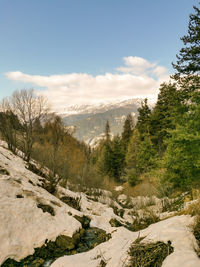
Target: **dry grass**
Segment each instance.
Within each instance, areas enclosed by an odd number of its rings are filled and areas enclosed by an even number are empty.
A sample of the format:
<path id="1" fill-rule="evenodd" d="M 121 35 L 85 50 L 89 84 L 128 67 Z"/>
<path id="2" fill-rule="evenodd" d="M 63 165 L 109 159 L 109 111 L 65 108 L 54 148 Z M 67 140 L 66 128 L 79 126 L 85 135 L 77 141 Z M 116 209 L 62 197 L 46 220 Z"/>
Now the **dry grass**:
<path id="1" fill-rule="evenodd" d="M 166 244 L 162 242 L 151 243 L 143 244 L 145 243 L 140 243 L 140 239 L 139 241 L 136 240 L 132 245 L 129 251 L 130 259 L 129 264 L 125 267 L 161 267 L 164 260 L 168 255 L 172 253 L 174 249 L 173 248 L 170 241 Z"/>
<path id="2" fill-rule="evenodd" d="M 142 183 L 137 185 L 133 187 L 131 186 L 127 183 L 123 184 L 124 190 L 124 194 L 128 195 L 129 196 L 135 197 L 140 196 L 148 196 L 157 195 L 157 192 L 155 187 L 153 183 L 149 182 L 148 180 L 144 180 Z"/>
<path id="3" fill-rule="evenodd" d="M 183 214 L 185 215 L 198 216 L 200 217 L 200 199 L 197 199 L 196 201 L 187 206 L 188 207 L 178 213 L 179 215 L 183 215 Z"/>

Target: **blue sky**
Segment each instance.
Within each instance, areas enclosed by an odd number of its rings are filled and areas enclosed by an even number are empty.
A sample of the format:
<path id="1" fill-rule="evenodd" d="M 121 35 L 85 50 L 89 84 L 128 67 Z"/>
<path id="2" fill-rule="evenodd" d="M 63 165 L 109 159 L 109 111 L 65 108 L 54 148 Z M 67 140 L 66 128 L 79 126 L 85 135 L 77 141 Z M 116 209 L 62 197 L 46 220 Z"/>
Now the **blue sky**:
<path id="1" fill-rule="evenodd" d="M 58 96 L 63 99 L 65 94 L 71 96 L 64 99 L 68 104 L 86 102 L 89 95 L 94 93 L 94 98 L 102 99 L 103 95 L 98 92 L 104 90 L 105 100 L 108 91 L 114 93 L 107 98 L 111 100 L 115 96 L 120 97 L 131 97 L 130 92 L 119 93 L 120 89 L 120 81 L 126 79 L 131 80 L 132 76 L 153 78 L 153 72 L 147 74 L 148 65 L 144 72 L 124 71 L 120 74 L 121 68 L 128 67 L 149 62 L 151 70 L 157 66 L 166 68 L 166 74 L 172 72 L 171 64 L 182 45 L 180 37 L 187 33 L 189 14 L 194 11 L 192 5 L 199 5 L 197 0 L 170 0 L 166 1 L 156 0 L 37 0 L 0 0 L 0 32 L 1 36 L 0 47 L 0 98 L 10 95 L 14 90 L 32 87 L 48 96 L 52 95 L 51 100 Z M 100 86 L 96 76 L 107 80 L 114 79 L 113 85 L 104 81 Z M 149 94 L 141 88 L 139 93 L 133 90 L 133 96 Z M 156 76 L 153 80 L 160 82 L 164 78 Z M 47 84 L 37 79 L 46 79 L 50 78 Z M 86 100 L 81 100 L 86 92 Z M 86 89 L 95 87 L 94 91 Z M 153 92 L 150 88 L 149 96 Z M 111 75 L 105 78 L 106 73 Z M 90 79 L 92 84 L 87 84 Z M 60 105 L 59 101 L 54 105 Z M 141 63 L 142 58 L 146 61 Z M 131 89 L 131 84 L 127 88 Z"/>

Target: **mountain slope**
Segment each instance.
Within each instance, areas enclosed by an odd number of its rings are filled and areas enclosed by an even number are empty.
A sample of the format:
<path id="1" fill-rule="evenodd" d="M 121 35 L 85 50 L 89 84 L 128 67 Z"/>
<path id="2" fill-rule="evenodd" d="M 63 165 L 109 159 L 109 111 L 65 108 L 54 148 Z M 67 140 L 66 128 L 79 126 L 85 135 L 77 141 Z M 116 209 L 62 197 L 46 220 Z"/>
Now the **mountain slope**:
<path id="1" fill-rule="evenodd" d="M 114 135 L 122 133 L 123 125 L 127 115 L 131 113 L 136 121 L 137 115 L 137 110 L 141 103 L 142 99 L 131 99 L 124 101 L 103 105 L 103 104 L 95 106 L 83 106 L 78 109 L 78 107 L 75 108 L 74 111 L 75 114 L 68 115 L 66 114 L 62 114 L 63 120 L 66 125 L 75 127 L 75 137 L 88 143 L 91 143 L 94 138 L 99 136 L 104 132 L 106 121 L 109 120 L 111 131 Z M 72 113 L 73 108 L 69 111 Z"/>

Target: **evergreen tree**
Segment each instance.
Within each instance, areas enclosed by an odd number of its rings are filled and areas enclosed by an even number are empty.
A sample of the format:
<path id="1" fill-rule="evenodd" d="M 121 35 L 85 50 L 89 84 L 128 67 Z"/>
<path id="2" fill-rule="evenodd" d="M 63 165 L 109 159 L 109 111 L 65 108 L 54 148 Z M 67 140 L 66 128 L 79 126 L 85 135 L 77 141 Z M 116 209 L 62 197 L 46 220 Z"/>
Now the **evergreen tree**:
<path id="1" fill-rule="evenodd" d="M 143 140 L 143 136 L 147 134 L 148 135 L 150 136 L 150 121 L 151 111 L 149 107 L 147 102 L 148 102 L 147 98 L 141 103 L 141 107 L 139 108 L 138 109 L 138 118 L 136 126 L 139 131 L 141 137 Z"/>
<path id="2" fill-rule="evenodd" d="M 200 10 L 198 7 L 194 6 L 194 14 L 191 14 L 189 17 L 188 34 L 182 37 L 181 39 L 183 42 L 184 46 L 180 51 L 178 56 L 177 54 L 177 63 L 172 66 L 177 70 L 178 74 L 199 74 L 200 72 Z"/>
<path id="3" fill-rule="evenodd" d="M 125 151 L 127 150 L 127 148 L 131 135 L 132 137 L 134 123 L 133 120 L 133 118 L 131 114 L 128 114 L 124 123 L 122 135 L 122 144 Z"/>
<path id="4" fill-rule="evenodd" d="M 104 175 L 108 175 L 109 177 L 111 166 L 111 152 L 112 154 L 111 143 L 110 136 L 111 136 L 110 132 L 110 128 L 109 121 L 107 120 L 105 128 L 105 139 L 100 146 L 99 153 L 97 161 L 97 166 L 100 173 Z"/>
<path id="5" fill-rule="evenodd" d="M 132 185 L 138 184 L 140 177 L 141 174 L 149 171 L 154 167 L 156 166 L 157 156 L 156 152 L 152 144 L 149 140 L 148 136 L 144 137 L 144 140 L 141 140 L 139 132 L 137 128 L 134 131 L 133 135 L 131 138 L 126 156 L 126 174 L 128 182 Z"/>
<path id="6" fill-rule="evenodd" d="M 110 176 L 111 166 L 111 156 L 112 152 L 110 143 L 105 142 L 100 149 L 98 156 L 97 162 L 96 162 L 98 170 L 102 175 L 105 175 Z"/>
<path id="7" fill-rule="evenodd" d="M 182 105 L 181 107 L 180 93 L 177 91 L 175 83 L 164 83 L 162 84 L 161 84 L 157 102 L 152 112 L 152 114 L 150 120 L 150 127 L 151 139 L 154 145 L 157 149 L 159 152 L 161 156 L 165 149 L 164 139 L 169 138 L 170 136 L 169 130 L 174 129 L 179 116 L 182 116 L 181 109 Z"/>
<path id="8" fill-rule="evenodd" d="M 125 160 L 126 162 L 126 176 L 128 181 L 132 186 L 137 184 L 139 182 L 139 178 L 140 172 L 138 166 L 138 156 L 140 149 L 140 144 L 141 142 L 139 132 L 137 128 L 134 131 L 129 143 L 127 151 Z"/>
<path id="9" fill-rule="evenodd" d="M 181 125 L 177 125 L 176 129 L 172 131 L 172 137 L 168 140 L 168 144 L 166 152 L 164 156 L 164 167 L 166 168 L 166 172 L 164 175 L 164 181 L 169 181 L 173 187 L 178 188 L 184 190 L 191 189 L 194 184 L 199 184 L 200 180 L 200 126 L 199 122 L 200 112 L 200 96 L 194 95 L 193 98 L 194 103 L 189 107 L 189 112 L 184 114 L 184 119 Z"/>
<path id="10" fill-rule="evenodd" d="M 140 149 L 137 158 L 137 167 L 139 171 L 141 174 L 144 173 L 149 172 L 151 169 L 156 167 L 158 160 L 157 153 L 153 145 L 150 141 L 149 138 L 149 136 L 146 136 L 142 142 L 140 144 Z"/>
<path id="11" fill-rule="evenodd" d="M 112 177 L 118 182 L 120 181 L 123 174 L 124 166 L 124 152 L 121 143 L 120 137 L 118 136 L 116 136 L 113 141 L 112 144 L 112 151 L 110 155 L 110 169 L 108 173 L 110 177 Z"/>
<path id="12" fill-rule="evenodd" d="M 105 132 L 106 142 L 109 142 L 110 140 L 111 134 L 109 121 L 107 120 L 105 128 Z"/>

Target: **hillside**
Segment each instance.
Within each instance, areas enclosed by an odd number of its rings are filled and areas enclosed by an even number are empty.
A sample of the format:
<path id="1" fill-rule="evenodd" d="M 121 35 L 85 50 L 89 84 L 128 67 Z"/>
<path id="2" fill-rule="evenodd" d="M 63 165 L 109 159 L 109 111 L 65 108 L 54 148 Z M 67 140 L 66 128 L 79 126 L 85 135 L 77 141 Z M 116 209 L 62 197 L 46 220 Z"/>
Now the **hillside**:
<path id="1" fill-rule="evenodd" d="M 58 185 L 54 196 L 44 189 L 45 178 L 37 175 L 30 170 L 30 165 L 24 162 L 21 157 L 13 154 L 6 148 L 6 144 L 2 142 L 0 148 L 0 241 L 0 266 L 45 266 L 60 267 L 64 266 L 95 267 L 104 266 L 109 267 L 130 266 L 131 258 L 128 253 L 130 248 L 135 249 L 134 242 L 138 238 L 143 241 L 137 241 L 137 247 L 155 243 L 157 247 L 162 245 L 168 252 L 164 257 L 162 267 L 178 267 L 182 266 L 189 267 L 196 267 L 200 265 L 200 260 L 197 256 L 198 245 L 192 233 L 191 226 L 194 222 L 194 218 L 189 215 L 178 216 L 175 212 L 163 212 L 163 207 L 176 202 L 176 200 L 143 197 L 129 198 L 120 192 L 114 199 L 111 192 L 99 190 L 90 191 L 86 194 L 81 192 L 75 193 Z M 37 172 L 37 163 L 32 161 L 31 165 L 33 170 Z M 156 221 L 151 218 L 153 214 L 157 217 Z M 168 219 L 163 219 L 170 216 Z"/>

